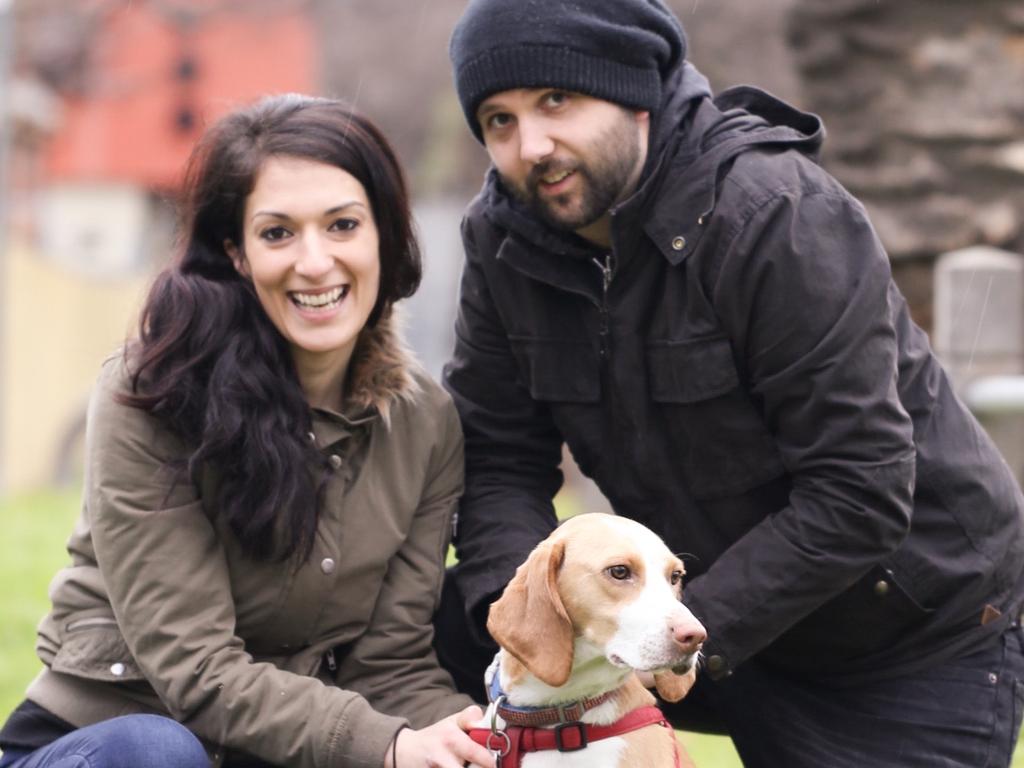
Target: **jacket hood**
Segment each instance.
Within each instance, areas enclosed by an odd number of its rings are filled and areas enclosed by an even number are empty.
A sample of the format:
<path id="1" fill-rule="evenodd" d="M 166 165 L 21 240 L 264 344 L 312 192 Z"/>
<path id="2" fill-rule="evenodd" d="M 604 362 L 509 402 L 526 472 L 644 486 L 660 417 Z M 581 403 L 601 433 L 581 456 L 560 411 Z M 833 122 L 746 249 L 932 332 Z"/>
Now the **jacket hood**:
<path id="1" fill-rule="evenodd" d="M 624 205 L 636 210 L 644 230 L 672 263 L 678 263 L 696 246 L 715 207 L 721 179 L 736 157 L 746 152 L 764 149 L 795 150 L 817 163 L 825 133 L 823 122 L 814 114 L 803 112 L 754 86 L 740 86 L 723 92 L 714 99 L 706 98 L 697 103 L 689 117 L 679 146 L 661 166 L 656 196 L 639 201 L 636 195 Z"/>
<path id="2" fill-rule="evenodd" d="M 649 149 L 639 188 L 643 188 L 644 184 L 661 164 L 666 155 L 678 146 L 685 132 L 686 122 L 697 102 L 712 97 L 712 90 L 706 77 L 689 62 L 683 62 L 668 78 L 661 105 L 651 113 L 651 129 L 648 141 Z"/>
<path id="3" fill-rule="evenodd" d="M 665 219 L 656 215 L 657 204 L 671 196 L 665 194 L 666 188 L 683 182 L 694 187 L 694 192 L 703 205 L 697 213 L 708 215 L 714 206 L 714 193 L 720 169 L 742 152 L 770 145 L 786 145 L 800 150 L 816 161 L 825 133 L 821 120 L 814 115 L 800 111 L 756 87 L 742 86 L 727 90 L 714 99 L 706 77 L 687 61 L 670 75 L 672 86 L 666 88 L 661 106 L 652 114 L 648 156 L 637 191 L 616 209 L 628 219 L 638 216 L 642 220 Z M 481 195 L 485 203 L 485 214 L 491 222 L 549 253 L 584 258 L 593 257 L 595 247 L 574 233 L 553 229 L 537 219 L 508 192 L 493 165 L 488 171 Z"/>
<path id="4" fill-rule="evenodd" d="M 371 418 L 375 413 L 380 415 L 385 425 L 390 426 L 391 408 L 400 401 L 412 401 L 422 390 L 413 373 L 419 366 L 402 335 L 403 313 L 395 306 L 391 311 L 382 316 L 375 326 L 365 328 L 360 334 L 350 365 L 348 384 L 342 415 L 350 421 L 361 421 Z"/>

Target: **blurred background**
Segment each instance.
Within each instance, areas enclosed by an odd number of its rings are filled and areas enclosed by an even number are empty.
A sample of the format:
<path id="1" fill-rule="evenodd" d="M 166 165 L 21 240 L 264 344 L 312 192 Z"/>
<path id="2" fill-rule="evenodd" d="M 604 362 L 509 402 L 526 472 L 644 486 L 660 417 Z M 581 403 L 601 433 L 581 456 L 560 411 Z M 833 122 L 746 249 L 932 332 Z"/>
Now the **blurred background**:
<path id="1" fill-rule="evenodd" d="M 15 703 L 33 668 L 31 629 L 45 608 L 45 583 L 65 559 L 61 545 L 73 519 L 87 396 L 101 361 L 132 333 L 143 292 L 173 249 L 175 190 L 189 149 L 205 125 L 231 109 L 267 93 L 297 91 L 344 98 L 375 120 L 394 143 L 407 170 L 426 255 L 424 286 L 409 303 L 409 338 L 430 371 L 437 376 L 451 348 L 461 253 L 457 229 L 462 209 L 480 186 L 487 158 L 465 126 L 450 80 L 446 40 L 466 0 L 0 0 L 0 524 L 0 606 L 0 718 Z M 953 374 L 961 393 L 996 439 L 1019 478 L 1024 467 L 1024 266 L 1024 0 L 668 0 L 689 32 L 691 59 L 719 89 L 750 82 L 824 117 L 829 133 L 823 163 L 865 203 L 890 255 L 895 278 Z M 604 502 L 569 466 L 564 509 L 601 508 Z"/>
<path id="2" fill-rule="evenodd" d="M 270 92 L 299 91 L 345 98 L 378 122 L 397 147 L 410 179 L 427 257 L 425 285 L 410 303 L 412 341 L 429 369 L 437 375 L 450 349 L 461 252 L 457 233 L 461 210 L 478 188 L 487 162 L 466 128 L 450 82 L 446 42 L 465 0 L 0 0 L 0 222 L 0 493 L 75 483 L 88 390 L 101 360 L 131 334 L 143 290 L 172 250 L 175 193 L 183 163 L 202 128 L 228 110 Z M 1000 304 L 987 320 L 1020 325 L 995 334 L 978 315 L 958 318 L 959 335 L 936 312 L 936 265 L 941 255 L 978 245 L 1024 251 L 1024 3 L 1019 0 L 759 0 L 677 0 L 672 3 L 690 35 L 691 57 L 719 89 L 749 81 L 824 117 L 829 130 L 824 162 L 868 207 L 915 315 L 944 353 L 968 353 L 962 378 L 1021 370 L 1021 308 Z M 974 279 L 990 304 L 1012 288 L 1012 270 L 991 283 Z"/>

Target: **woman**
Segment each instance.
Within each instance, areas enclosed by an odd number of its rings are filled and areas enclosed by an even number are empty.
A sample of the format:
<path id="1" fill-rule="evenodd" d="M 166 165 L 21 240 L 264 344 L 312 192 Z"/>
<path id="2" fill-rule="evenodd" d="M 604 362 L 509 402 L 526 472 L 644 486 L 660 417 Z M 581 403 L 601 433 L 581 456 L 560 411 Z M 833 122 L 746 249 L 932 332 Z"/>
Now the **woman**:
<path id="1" fill-rule="evenodd" d="M 4 768 L 80 765 L 71 755 L 84 756 L 91 768 L 217 765 L 358 766 L 495 765 L 492 758 L 462 732 L 481 711 L 452 690 L 431 649 L 430 621 L 438 599 L 451 518 L 462 484 L 461 432 L 451 401 L 408 357 L 394 328 L 392 304 L 413 293 L 420 279 L 420 262 L 402 176 L 390 146 L 372 125 L 336 102 L 292 95 L 274 97 L 224 118 L 207 133 L 193 154 L 185 184 L 182 256 L 157 278 L 144 308 L 139 339 L 105 365 L 89 409 L 83 514 L 68 547 L 74 561 L 51 584 L 52 610 L 40 626 L 37 649 L 46 666 L 0 734 Z"/>

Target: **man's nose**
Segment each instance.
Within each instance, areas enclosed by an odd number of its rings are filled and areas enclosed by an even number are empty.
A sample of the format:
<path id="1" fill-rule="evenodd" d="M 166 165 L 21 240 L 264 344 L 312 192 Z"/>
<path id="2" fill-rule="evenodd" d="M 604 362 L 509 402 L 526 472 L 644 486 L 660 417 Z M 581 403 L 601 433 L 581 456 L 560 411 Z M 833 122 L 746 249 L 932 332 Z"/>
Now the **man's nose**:
<path id="1" fill-rule="evenodd" d="M 520 146 L 520 156 L 522 160 L 531 164 L 539 163 L 552 154 L 554 150 L 554 142 L 542 122 L 528 119 L 521 119 L 519 124 Z"/>

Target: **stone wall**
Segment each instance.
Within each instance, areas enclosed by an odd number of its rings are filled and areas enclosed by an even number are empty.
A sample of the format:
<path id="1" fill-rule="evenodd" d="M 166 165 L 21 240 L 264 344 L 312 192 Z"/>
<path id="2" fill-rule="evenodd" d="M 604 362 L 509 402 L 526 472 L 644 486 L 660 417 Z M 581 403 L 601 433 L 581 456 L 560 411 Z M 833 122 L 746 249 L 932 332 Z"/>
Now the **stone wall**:
<path id="1" fill-rule="evenodd" d="M 788 31 L 807 106 L 823 116 L 830 131 L 823 162 L 865 204 L 892 260 L 895 273 L 920 324 L 931 328 L 931 268 L 937 254 L 975 245 L 989 245 L 1021 250 L 1024 202 L 1024 2 L 1016 0 L 795 0 Z"/>

